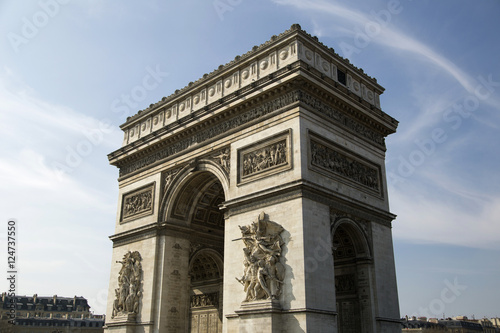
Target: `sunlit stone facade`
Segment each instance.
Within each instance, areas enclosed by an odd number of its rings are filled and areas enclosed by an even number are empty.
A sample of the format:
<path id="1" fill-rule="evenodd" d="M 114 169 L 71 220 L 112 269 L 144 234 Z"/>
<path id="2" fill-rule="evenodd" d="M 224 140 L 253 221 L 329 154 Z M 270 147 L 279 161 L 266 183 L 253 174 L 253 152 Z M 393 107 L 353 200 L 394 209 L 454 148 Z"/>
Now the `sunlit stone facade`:
<path id="1" fill-rule="evenodd" d="M 385 137 L 396 131 L 397 121 L 380 110 L 379 96 L 384 90 L 377 82 L 301 29 L 297 24 L 290 29 L 248 52 L 128 119 L 121 127 L 124 133 L 123 146 L 109 155 L 110 163 L 120 169 L 118 210 L 113 245 L 113 254 L 106 322 L 108 332 L 401 332 L 391 231 L 391 223 L 395 216 L 389 212 L 385 167 Z"/>

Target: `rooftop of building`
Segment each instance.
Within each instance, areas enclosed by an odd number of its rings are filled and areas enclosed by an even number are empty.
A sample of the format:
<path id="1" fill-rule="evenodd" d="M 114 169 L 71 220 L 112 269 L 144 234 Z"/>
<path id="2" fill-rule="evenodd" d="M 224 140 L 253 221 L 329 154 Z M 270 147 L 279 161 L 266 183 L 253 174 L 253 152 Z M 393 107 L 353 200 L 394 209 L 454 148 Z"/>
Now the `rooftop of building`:
<path id="1" fill-rule="evenodd" d="M 55 295 L 51 296 L 39 296 L 35 294 L 31 296 L 23 295 L 16 295 L 12 297 L 3 292 L 1 300 L 1 309 L 8 309 L 14 303 L 17 310 L 22 310 L 59 311 L 63 312 L 82 311 L 89 311 L 90 307 L 86 298 L 81 296 L 67 297 L 63 297 Z"/>

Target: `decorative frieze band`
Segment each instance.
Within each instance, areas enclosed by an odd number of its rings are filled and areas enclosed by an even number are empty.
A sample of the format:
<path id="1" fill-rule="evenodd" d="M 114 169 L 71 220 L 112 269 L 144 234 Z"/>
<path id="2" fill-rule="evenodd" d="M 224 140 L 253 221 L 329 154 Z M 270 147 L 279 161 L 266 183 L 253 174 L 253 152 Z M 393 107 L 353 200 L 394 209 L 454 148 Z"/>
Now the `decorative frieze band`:
<path id="1" fill-rule="evenodd" d="M 235 116 L 214 126 L 199 131 L 194 133 L 187 138 L 178 141 L 172 144 L 165 146 L 157 151 L 135 161 L 120 166 L 120 177 L 121 177 L 146 167 L 152 164 L 165 159 L 215 137 L 221 135 L 269 114 L 275 111 L 299 101 L 313 108 L 317 111 L 325 115 L 339 125 L 355 132 L 362 137 L 380 146 L 384 146 L 384 136 L 330 106 L 319 99 L 301 90 L 294 90 L 262 104 L 245 112 L 242 112 Z"/>
<path id="2" fill-rule="evenodd" d="M 126 221 L 148 215 L 153 213 L 154 189 L 154 183 L 142 188 L 123 195 L 122 202 L 122 207 L 121 220 Z"/>
<path id="3" fill-rule="evenodd" d="M 333 174 L 337 175 L 361 185 L 380 194 L 381 192 L 380 179 L 381 181 L 380 169 L 374 165 L 370 165 L 368 161 L 363 161 L 362 157 L 354 157 L 352 152 L 348 153 L 343 151 L 333 143 L 330 143 L 323 139 L 321 140 L 310 137 L 310 163 L 313 168 L 315 167 Z"/>

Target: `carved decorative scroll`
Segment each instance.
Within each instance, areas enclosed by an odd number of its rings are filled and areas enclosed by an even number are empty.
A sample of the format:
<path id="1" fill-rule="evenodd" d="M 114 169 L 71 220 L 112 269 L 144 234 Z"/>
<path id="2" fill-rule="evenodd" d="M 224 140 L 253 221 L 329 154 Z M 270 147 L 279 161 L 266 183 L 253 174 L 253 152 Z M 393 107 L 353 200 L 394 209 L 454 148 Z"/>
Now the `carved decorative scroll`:
<path id="1" fill-rule="evenodd" d="M 239 168 L 239 183 L 244 182 L 286 170 L 287 169 L 291 168 L 290 153 L 290 135 L 291 131 L 287 131 L 287 132 L 268 138 L 257 143 L 239 150 L 238 152 Z"/>
<path id="2" fill-rule="evenodd" d="M 318 167 L 331 173 L 347 179 L 379 193 L 381 192 L 380 183 L 380 171 L 377 167 L 369 165 L 369 162 L 363 162 L 361 158 L 357 158 L 350 156 L 351 154 L 344 152 L 333 144 L 330 144 L 311 139 L 310 142 L 310 149 L 311 155 L 310 162 L 313 167 Z"/>
<path id="3" fill-rule="evenodd" d="M 269 220 L 263 211 L 255 222 L 247 226 L 240 226 L 242 237 L 236 240 L 243 240 L 245 245 L 244 252 L 244 273 L 241 279 L 236 278 L 244 287 L 246 294 L 245 302 L 258 300 L 273 299 L 277 299 L 282 292 L 285 273 L 285 267 L 280 261 L 282 249 L 284 243 L 280 235 L 284 230 L 282 226 Z"/>
<path id="4" fill-rule="evenodd" d="M 118 282 L 118 288 L 115 289 L 115 299 L 113 305 L 112 319 L 116 317 L 116 316 L 133 315 L 137 314 L 142 294 L 140 290 L 141 286 L 142 274 L 141 256 L 137 250 L 133 252 L 129 251 L 124 256 L 122 261 L 117 261 L 117 263 L 121 263 L 122 267 L 119 273 Z"/>
<path id="5" fill-rule="evenodd" d="M 148 215 L 153 213 L 154 186 L 154 183 L 138 190 L 133 191 L 124 195 L 122 201 L 122 220 L 128 220 Z"/>

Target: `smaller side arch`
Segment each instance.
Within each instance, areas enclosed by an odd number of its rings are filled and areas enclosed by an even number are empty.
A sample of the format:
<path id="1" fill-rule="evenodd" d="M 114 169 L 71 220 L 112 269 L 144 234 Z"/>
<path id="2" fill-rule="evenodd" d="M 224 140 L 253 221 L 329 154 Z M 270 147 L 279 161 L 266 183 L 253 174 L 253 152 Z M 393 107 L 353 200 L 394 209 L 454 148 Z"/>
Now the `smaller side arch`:
<path id="1" fill-rule="evenodd" d="M 357 222 L 347 217 L 343 217 L 338 219 L 332 224 L 331 231 L 331 238 L 333 243 L 337 235 L 336 233 L 340 230 L 347 233 L 352 240 L 355 251 L 356 258 L 372 258 L 371 248 L 368 236 L 365 232 L 359 225 Z M 335 248 L 335 244 L 332 244 L 332 247 Z"/>
<path id="2" fill-rule="evenodd" d="M 206 327 L 211 327 L 210 332 L 218 333 L 222 331 L 223 295 L 223 260 L 220 254 L 215 250 L 208 248 L 201 248 L 192 255 L 189 264 L 190 287 L 189 296 L 190 294 L 189 314 L 190 332 L 199 333 L 207 333 Z"/>
<path id="3" fill-rule="evenodd" d="M 207 248 L 201 248 L 194 253 L 191 257 L 189 263 L 189 271 L 191 275 L 196 271 L 201 271 L 195 267 L 198 265 L 202 265 L 206 269 L 208 268 L 214 279 L 223 278 L 223 259 L 219 252 L 213 249 Z M 191 278 L 192 282 L 202 279 L 197 278 L 193 279 L 193 275 Z"/>
<path id="4" fill-rule="evenodd" d="M 338 332 L 350 333 L 365 332 L 370 333 L 374 331 L 373 328 L 374 315 L 372 305 L 374 301 L 374 287 L 373 272 L 374 264 L 369 239 L 363 222 L 357 221 L 349 217 L 343 216 L 333 221 L 331 229 L 334 266 L 334 274 L 336 309 L 338 314 L 337 323 Z"/>

